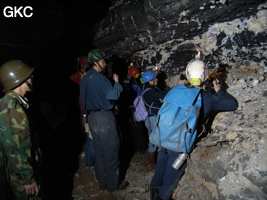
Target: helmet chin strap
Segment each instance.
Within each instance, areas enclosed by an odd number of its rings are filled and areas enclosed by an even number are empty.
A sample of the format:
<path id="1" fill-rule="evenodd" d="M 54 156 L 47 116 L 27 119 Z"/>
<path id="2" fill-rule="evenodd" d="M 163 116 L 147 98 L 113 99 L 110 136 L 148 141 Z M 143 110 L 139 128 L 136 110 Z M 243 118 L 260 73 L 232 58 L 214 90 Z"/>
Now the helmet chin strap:
<path id="1" fill-rule="evenodd" d="M 33 87 L 32 84 L 31 84 L 27 81 L 25 81 L 25 84 L 29 87 L 30 91 L 33 91 Z"/>
<path id="2" fill-rule="evenodd" d="M 99 67 L 103 70 L 102 71 L 103 73 L 105 69 L 100 65 L 98 61 L 96 62 L 98 66 Z"/>

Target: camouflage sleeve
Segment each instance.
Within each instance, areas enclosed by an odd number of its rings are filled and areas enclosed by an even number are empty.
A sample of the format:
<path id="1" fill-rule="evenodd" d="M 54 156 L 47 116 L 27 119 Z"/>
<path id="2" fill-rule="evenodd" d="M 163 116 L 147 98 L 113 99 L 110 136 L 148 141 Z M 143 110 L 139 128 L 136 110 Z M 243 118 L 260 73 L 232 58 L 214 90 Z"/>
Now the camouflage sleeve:
<path id="1" fill-rule="evenodd" d="M 0 131 L 5 134 L 1 134 L 1 140 L 3 144 L 4 153 L 6 156 L 6 161 L 7 167 L 9 171 L 11 181 L 19 181 L 22 185 L 26 185 L 31 184 L 34 180 L 33 174 L 33 170 L 30 163 L 31 151 L 31 141 L 29 123 L 26 115 L 22 108 L 17 104 L 15 108 L 8 108 L 0 111 L 5 113 L 1 113 L 2 117 Z M 16 179 L 18 180 L 11 180 Z"/>

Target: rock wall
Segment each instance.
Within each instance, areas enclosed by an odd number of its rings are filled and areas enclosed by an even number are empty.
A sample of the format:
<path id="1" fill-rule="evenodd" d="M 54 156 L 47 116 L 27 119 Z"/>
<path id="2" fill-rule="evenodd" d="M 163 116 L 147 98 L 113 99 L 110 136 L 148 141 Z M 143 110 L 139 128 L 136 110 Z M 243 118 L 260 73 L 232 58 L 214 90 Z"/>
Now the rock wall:
<path id="1" fill-rule="evenodd" d="M 173 75 L 184 69 L 189 61 L 193 58 L 194 52 L 201 50 L 204 54 L 211 68 L 222 63 L 231 66 L 237 66 L 243 64 L 247 64 L 256 63 L 263 67 L 265 72 L 267 71 L 266 55 L 267 19 L 266 1 L 256 0 L 243 1 L 219 0 L 170 0 L 166 1 L 152 0 L 121 0 L 119 1 L 114 1 L 106 18 L 98 25 L 96 34 L 94 38 L 94 42 L 96 46 L 110 52 L 114 55 L 124 58 L 127 58 L 141 68 L 144 68 L 151 65 L 157 65 L 169 75 Z"/>
<path id="2" fill-rule="evenodd" d="M 267 162 L 266 153 L 267 113 L 266 109 L 267 91 L 266 77 L 267 67 L 267 45 L 266 41 L 267 31 L 267 1 L 253 0 L 242 1 L 220 0 L 168 0 L 164 1 L 156 0 L 118 0 L 113 3 L 106 18 L 97 27 L 97 32 L 93 41 L 97 47 L 110 52 L 114 55 L 132 62 L 144 71 L 151 66 L 157 65 L 167 77 L 165 81 L 168 87 L 176 85 L 179 74 L 184 72 L 187 64 L 194 56 L 195 52 L 201 50 L 205 56 L 205 60 L 211 71 L 215 68 L 225 65 L 228 73 L 226 81 L 227 91 L 238 100 L 239 106 L 235 112 L 226 112 L 214 114 L 210 122 L 210 130 L 208 134 L 200 137 L 197 146 L 191 155 L 186 172 L 174 193 L 174 199 L 184 200 L 193 199 L 197 200 L 218 199 L 267 199 Z"/>
<path id="3" fill-rule="evenodd" d="M 245 69 L 242 66 L 237 69 L 231 70 L 227 80 L 228 90 L 226 90 L 238 100 L 239 106 L 235 112 L 228 112 L 220 113 L 216 115 L 211 126 L 211 131 L 206 137 L 202 137 L 201 141 L 197 143 L 197 147 L 193 151 L 185 174 L 181 180 L 174 194 L 174 199 L 184 200 L 193 199 L 197 200 L 202 199 L 219 200 L 226 199 L 245 199 L 262 200 L 267 198 L 267 173 L 266 169 L 267 163 L 266 151 L 267 127 L 266 123 L 267 111 L 266 107 L 267 99 L 267 92 L 266 75 L 259 73 L 256 68 L 260 69 L 260 67 L 251 66 Z"/>

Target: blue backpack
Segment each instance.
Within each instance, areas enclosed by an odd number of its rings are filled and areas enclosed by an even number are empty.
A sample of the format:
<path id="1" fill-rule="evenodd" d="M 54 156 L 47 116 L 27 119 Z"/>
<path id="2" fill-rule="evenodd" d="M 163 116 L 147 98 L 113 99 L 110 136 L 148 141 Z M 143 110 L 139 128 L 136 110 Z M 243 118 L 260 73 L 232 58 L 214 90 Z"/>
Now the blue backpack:
<path id="1" fill-rule="evenodd" d="M 193 148 L 197 133 L 197 124 L 198 118 L 202 103 L 202 97 L 199 88 L 188 88 L 181 84 L 172 88 L 165 97 L 163 101 L 163 104 L 158 112 L 157 121 L 155 124 L 155 128 L 153 132 L 150 136 L 150 141 L 152 143 L 160 148 L 162 147 L 176 152 L 185 152 L 190 153 Z"/>
<path id="2" fill-rule="evenodd" d="M 148 116 L 148 112 L 149 112 L 152 106 L 153 105 L 151 105 L 149 110 L 146 109 L 145 102 L 143 98 L 144 93 L 149 90 L 151 90 L 151 88 L 148 88 L 146 89 L 140 94 L 136 97 L 133 104 L 134 104 L 135 111 L 133 115 L 135 121 L 140 122 L 140 121 L 144 121 L 146 120 Z"/>

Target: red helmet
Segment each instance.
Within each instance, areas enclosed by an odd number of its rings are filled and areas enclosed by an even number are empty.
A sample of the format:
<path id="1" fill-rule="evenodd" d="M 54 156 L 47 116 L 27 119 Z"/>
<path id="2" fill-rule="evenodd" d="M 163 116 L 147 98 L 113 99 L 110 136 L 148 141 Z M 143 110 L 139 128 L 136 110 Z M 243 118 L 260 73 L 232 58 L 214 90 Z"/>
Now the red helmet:
<path id="1" fill-rule="evenodd" d="M 128 73 L 131 77 L 136 78 L 138 78 L 140 76 L 140 72 L 138 68 L 134 67 L 130 67 L 129 69 L 128 67 Z"/>
<path id="2" fill-rule="evenodd" d="M 84 57 L 79 57 L 77 58 L 77 62 L 81 64 L 86 64 L 87 62 L 87 57 L 83 56 Z"/>

